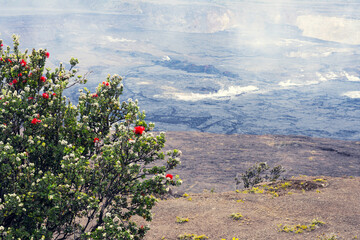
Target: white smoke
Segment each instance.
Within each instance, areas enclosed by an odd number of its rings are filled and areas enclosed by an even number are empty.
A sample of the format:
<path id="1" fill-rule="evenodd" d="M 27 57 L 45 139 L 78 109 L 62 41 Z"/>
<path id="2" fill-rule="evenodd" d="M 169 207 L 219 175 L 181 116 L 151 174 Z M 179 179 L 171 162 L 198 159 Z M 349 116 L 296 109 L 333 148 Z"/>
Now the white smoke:
<path id="1" fill-rule="evenodd" d="M 192 92 L 188 93 L 184 93 L 176 91 L 176 89 L 172 88 L 167 88 L 168 92 L 169 90 L 172 91 L 165 94 L 161 96 L 157 95 L 153 97 L 166 97 L 173 98 L 178 100 L 187 101 L 192 101 L 192 102 L 204 100 L 208 99 L 217 100 L 226 100 L 232 97 L 235 97 L 244 94 L 249 93 L 253 93 L 257 91 L 258 87 L 249 85 L 251 86 L 240 87 L 242 86 L 231 86 L 226 89 L 222 88 L 215 92 L 207 93 L 194 93 Z"/>
<path id="2" fill-rule="evenodd" d="M 128 39 L 122 38 L 115 38 L 111 36 L 107 36 L 106 39 L 110 42 L 129 42 L 133 43 L 137 41 L 135 40 Z"/>
<path id="3" fill-rule="evenodd" d="M 350 91 L 343 94 L 343 96 L 344 96 L 355 99 L 356 98 L 360 98 L 360 91 Z"/>
<path id="4" fill-rule="evenodd" d="M 298 15 L 296 23 L 299 28 L 303 31 L 303 35 L 308 37 L 317 38 L 322 40 L 331 41 L 348 44 L 360 44 L 360 20 L 351 19 L 336 17 L 321 16 L 319 15 L 316 16 L 312 15 L 304 15 L 299 17 Z"/>

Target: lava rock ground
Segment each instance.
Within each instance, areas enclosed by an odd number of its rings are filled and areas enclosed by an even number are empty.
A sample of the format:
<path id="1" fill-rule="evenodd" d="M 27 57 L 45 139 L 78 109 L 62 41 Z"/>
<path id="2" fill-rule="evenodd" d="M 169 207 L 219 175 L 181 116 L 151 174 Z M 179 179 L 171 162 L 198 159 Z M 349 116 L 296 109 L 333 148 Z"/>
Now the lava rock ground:
<path id="1" fill-rule="evenodd" d="M 196 132 L 166 132 L 167 139 L 166 149 L 177 149 L 182 150 L 181 165 L 169 173 L 178 174 L 183 181 L 182 186 L 174 191 L 200 193 L 206 189 L 218 192 L 223 192 L 235 190 L 235 177 L 244 172 L 255 163 L 260 162 L 266 162 L 271 167 L 278 165 L 282 165 L 287 171 L 282 175 L 288 178 L 292 176 L 302 175 L 339 177 L 348 176 L 360 176 L 360 141 L 350 141 L 308 137 L 304 136 L 264 135 L 230 135 Z"/>

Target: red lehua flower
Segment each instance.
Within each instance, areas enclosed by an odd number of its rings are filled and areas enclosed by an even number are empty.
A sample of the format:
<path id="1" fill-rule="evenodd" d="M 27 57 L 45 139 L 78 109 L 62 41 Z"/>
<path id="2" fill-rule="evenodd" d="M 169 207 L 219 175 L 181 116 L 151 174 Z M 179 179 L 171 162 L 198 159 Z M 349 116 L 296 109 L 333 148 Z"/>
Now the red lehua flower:
<path id="1" fill-rule="evenodd" d="M 42 76 L 41 75 L 40 79 L 43 83 L 44 82 L 46 81 L 46 77 Z"/>
<path id="2" fill-rule="evenodd" d="M 21 77 L 22 75 L 22 73 L 19 73 L 18 76 Z"/>
<path id="3" fill-rule="evenodd" d="M 50 54 L 51 53 L 47 52 L 45 54 L 48 59 L 50 55 Z"/>
<path id="4" fill-rule="evenodd" d="M 29 77 L 31 77 L 33 73 L 31 71 L 29 74 Z"/>
<path id="5" fill-rule="evenodd" d="M 1 42 L 0 47 L 3 47 L 3 44 Z"/>
<path id="6" fill-rule="evenodd" d="M 16 79 L 13 79 L 12 83 L 15 84 L 18 82 Z"/>
<path id="7" fill-rule="evenodd" d="M 109 86 L 109 82 L 105 82 L 104 80 L 103 85 Z"/>
<path id="8" fill-rule="evenodd" d="M 31 97 L 28 97 L 28 100 L 33 100 L 35 98 Z"/>
<path id="9" fill-rule="evenodd" d="M 56 93 L 51 94 L 54 96 L 56 96 Z"/>
<path id="10" fill-rule="evenodd" d="M 8 84 L 11 86 L 14 84 L 11 82 Z"/>
<path id="11" fill-rule="evenodd" d="M 30 122 L 35 125 L 36 125 L 36 124 L 41 122 L 42 121 L 36 118 L 35 118 Z"/>
<path id="12" fill-rule="evenodd" d="M 96 93 L 92 95 L 93 98 L 98 97 L 98 94 Z"/>
<path id="13" fill-rule="evenodd" d="M 47 93 L 43 93 L 42 96 L 44 99 L 48 99 L 49 98 L 49 94 Z"/>
<path id="14" fill-rule="evenodd" d="M 94 143 L 95 143 L 99 142 L 99 138 L 94 138 Z"/>
<path id="15" fill-rule="evenodd" d="M 25 67 L 27 63 L 23 58 L 20 63 L 21 65 L 21 66 Z"/>
<path id="16" fill-rule="evenodd" d="M 8 61 L 9 63 L 13 63 L 12 62 L 9 58 Z"/>
<path id="17" fill-rule="evenodd" d="M 142 135 L 142 134 L 145 129 L 143 126 L 138 126 L 134 127 L 134 133 L 138 135 Z"/>
<path id="18" fill-rule="evenodd" d="M 3 61 L 3 59 L 4 58 L 0 57 L 0 61 Z"/>
<path id="19" fill-rule="evenodd" d="M 168 174 L 167 173 L 166 178 L 170 178 L 172 180 L 173 179 L 173 175 L 172 174 Z"/>

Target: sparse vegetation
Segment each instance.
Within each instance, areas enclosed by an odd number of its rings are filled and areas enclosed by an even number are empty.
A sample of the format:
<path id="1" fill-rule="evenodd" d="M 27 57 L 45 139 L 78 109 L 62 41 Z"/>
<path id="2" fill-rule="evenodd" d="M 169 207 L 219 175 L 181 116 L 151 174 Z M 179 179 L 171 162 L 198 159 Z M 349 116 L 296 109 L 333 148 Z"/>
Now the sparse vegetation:
<path id="1" fill-rule="evenodd" d="M 236 191 L 210 194 L 210 190 L 206 194 L 196 193 L 189 194 L 193 198 L 193 202 L 187 202 L 185 198 L 169 202 L 171 205 L 162 210 L 167 203 L 161 202 L 162 206 L 158 209 L 164 216 L 157 224 L 156 232 L 150 232 L 148 236 L 165 236 L 169 239 L 176 239 L 181 233 L 195 233 L 199 235 L 204 234 L 211 239 L 225 239 L 230 240 L 234 237 L 241 239 L 314 239 L 321 234 L 325 233 L 322 240 L 326 240 L 325 236 L 330 240 L 335 239 L 330 233 L 335 232 L 339 239 L 352 239 L 357 233 L 357 229 L 343 221 L 343 217 L 337 219 L 338 214 L 352 214 L 348 211 L 343 210 L 354 206 L 355 202 L 337 195 L 332 195 L 332 190 L 336 193 L 344 191 L 334 187 L 341 186 L 349 190 L 351 186 L 358 186 L 360 182 L 341 178 L 334 178 L 328 177 L 329 187 L 322 194 L 320 199 L 316 192 L 316 185 L 321 190 L 322 182 L 314 182 L 315 177 L 309 177 L 302 179 L 296 178 L 278 182 L 259 184 L 251 189 L 254 190 L 263 188 L 265 194 L 244 194 Z M 189 217 L 189 222 L 181 225 L 175 222 L 176 216 L 183 217 Z M 280 199 L 270 199 L 272 195 L 268 194 L 266 188 L 272 188 L 275 194 L 280 194 Z M 163 224 L 169 224 L 171 230 L 168 232 L 162 229 Z M 332 208 L 331 212 L 321 208 L 325 204 Z M 301 194 L 302 187 L 313 193 Z M 170 211 L 174 211 L 169 223 L 168 216 Z M 278 222 L 283 224 L 283 229 L 277 229 Z M 316 215 L 320 218 L 311 221 Z M 356 195 L 352 194 L 350 198 L 354 199 Z M 245 203 L 239 203 L 241 198 Z M 157 239 L 157 237 L 151 237 L 148 239 Z M 346 203 L 339 206 L 339 202 Z M 356 206 L 353 213 L 357 213 Z M 272 219 L 279 219 L 274 223 Z M 288 196 L 290 190 L 293 194 Z"/>
<path id="2" fill-rule="evenodd" d="M 248 189 L 242 190 L 243 191 L 237 190 L 234 192 L 238 193 L 247 194 L 251 193 L 256 194 L 260 194 L 264 193 L 272 195 L 272 197 L 278 197 L 278 196 L 287 194 L 290 195 L 294 194 L 300 191 L 303 193 L 310 190 L 316 190 L 319 194 L 320 192 L 321 191 L 316 188 L 322 188 L 327 186 L 322 182 L 324 181 L 316 180 L 318 181 L 310 180 L 306 180 L 290 179 L 286 181 L 285 180 L 277 181 L 266 184 L 262 184 L 260 183 Z"/>
<path id="3" fill-rule="evenodd" d="M 339 240 L 342 238 L 340 238 L 335 234 L 331 234 L 330 236 L 328 235 L 322 234 L 319 236 L 317 236 L 316 240 Z"/>
<path id="4" fill-rule="evenodd" d="M 301 224 L 289 226 L 289 225 L 278 224 L 278 230 L 279 232 L 283 232 L 290 233 L 288 232 L 297 233 L 301 233 L 305 231 L 309 231 L 309 232 L 314 230 L 318 227 L 325 224 L 324 222 L 316 219 L 313 219 L 310 225 L 301 225 Z"/>
<path id="5" fill-rule="evenodd" d="M 251 189 L 243 190 L 242 193 L 247 194 L 247 193 L 251 193 L 255 194 L 256 193 L 264 193 L 264 189 L 259 187 L 252 187 Z"/>
<path id="6" fill-rule="evenodd" d="M 286 183 L 281 183 L 280 187 L 284 189 L 286 189 L 292 185 L 290 182 L 284 182 Z"/>
<path id="7" fill-rule="evenodd" d="M 345 238 L 338 236 L 337 235 L 332 233 L 333 234 L 326 234 L 324 233 L 322 234 L 318 236 L 317 236 L 316 240 L 345 240 Z M 355 240 L 358 239 L 357 235 L 355 235 L 355 236 L 351 238 L 351 240 Z"/>
<path id="8" fill-rule="evenodd" d="M 176 222 L 179 223 L 184 223 L 189 222 L 189 219 L 188 218 L 178 217 L 177 215 L 176 220 Z"/>
<path id="9" fill-rule="evenodd" d="M 196 240 L 207 239 L 209 238 L 205 235 L 188 234 L 187 234 L 182 234 L 178 236 L 178 239 L 181 240 Z"/>
<path id="10" fill-rule="evenodd" d="M 269 181 L 276 181 L 285 170 L 281 165 L 276 166 L 269 171 L 270 167 L 264 162 L 260 162 L 262 163 L 257 163 L 248 169 L 245 173 L 243 173 L 239 179 L 238 175 L 235 179 L 236 183 L 236 189 L 240 183 L 243 183 L 244 188 L 247 188 L 252 187 L 257 184 L 263 182 L 264 180 Z"/>
<path id="11" fill-rule="evenodd" d="M 326 182 L 326 179 L 318 178 L 313 180 L 315 182 Z"/>
<path id="12" fill-rule="evenodd" d="M 239 220 L 243 218 L 243 215 L 239 213 L 232 213 L 230 216 L 231 218 L 235 220 Z"/>

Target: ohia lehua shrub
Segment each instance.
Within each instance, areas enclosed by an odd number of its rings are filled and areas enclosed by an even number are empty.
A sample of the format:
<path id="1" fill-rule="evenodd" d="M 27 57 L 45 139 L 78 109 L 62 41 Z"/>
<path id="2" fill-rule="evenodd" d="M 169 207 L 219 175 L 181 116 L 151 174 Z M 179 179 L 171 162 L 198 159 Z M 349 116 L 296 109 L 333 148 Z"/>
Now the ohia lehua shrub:
<path id="1" fill-rule="evenodd" d="M 174 150 L 163 153 L 165 138 L 164 133 L 156 134 L 150 133 L 155 124 L 145 122 L 145 113 L 140 111 L 136 101 L 120 99 L 123 89 L 120 76 L 109 77 L 97 86 L 95 93 L 85 88 L 81 90 L 77 104 L 72 103 L 64 94 L 64 90 L 87 81 L 86 77 L 78 76 L 75 67 L 78 63 L 77 59 L 72 58 L 67 68 L 62 64 L 53 71 L 45 67 L 45 63 L 50 54 L 44 49 L 20 52 L 18 36 L 13 35 L 13 48 L 5 47 L 0 39 L 0 177 L 0 239 L 97 239 L 142 239 L 150 227 L 138 225 L 132 217 L 139 216 L 148 221 L 152 220 L 151 210 L 157 200 L 152 194 L 162 195 L 166 193 L 170 185 L 180 185 L 181 181 L 178 176 L 174 177 L 167 172 L 179 164 L 180 151 Z"/>

